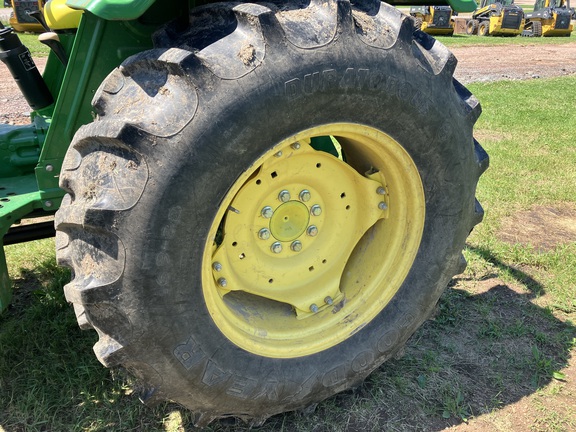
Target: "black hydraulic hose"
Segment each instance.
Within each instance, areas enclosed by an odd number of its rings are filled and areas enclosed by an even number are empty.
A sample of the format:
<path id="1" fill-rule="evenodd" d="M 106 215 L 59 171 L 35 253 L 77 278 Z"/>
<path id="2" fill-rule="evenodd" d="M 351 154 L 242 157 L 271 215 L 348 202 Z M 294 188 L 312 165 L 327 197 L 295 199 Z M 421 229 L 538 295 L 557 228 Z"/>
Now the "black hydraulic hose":
<path id="1" fill-rule="evenodd" d="M 19 38 L 14 32 L 12 28 L 6 28 L 2 25 L 0 29 L 0 60 L 6 65 L 19 87 L 26 100 L 32 109 L 37 110 L 47 107 L 54 102 L 53 98 L 43 78 L 37 68 L 27 47 L 22 44 Z"/>

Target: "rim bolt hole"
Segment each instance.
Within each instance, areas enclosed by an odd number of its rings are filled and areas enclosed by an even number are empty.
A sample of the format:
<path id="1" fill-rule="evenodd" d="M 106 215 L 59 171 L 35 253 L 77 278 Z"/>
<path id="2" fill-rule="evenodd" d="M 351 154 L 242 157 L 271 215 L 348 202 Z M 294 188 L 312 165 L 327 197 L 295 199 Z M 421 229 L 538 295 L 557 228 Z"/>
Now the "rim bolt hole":
<path id="1" fill-rule="evenodd" d="M 239 259 L 242 260 L 247 256 L 243 253 L 242 252 L 239 256 Z"/>
<path id="2" fill-rule="evenodd" d="M 342 192 L 340 196 L 342 199 L 346 197 L 346 193 L 344 192 L 343 193 Z"/>
<path id="3" fill-rule="evenodd" d="M 322 166 L 321 163 L 317 163 L 316 166 L 318 168 L 320 168 Z"/>
<path id="4" fill-rule="evenodd" d="M 351 209 L 350 208 L 350 205 L 348 205 L 344 208 L 347 210 Z"/>
<path id="5" fill-rule="evenodd" d="M 309 269 L 310 272 L 314 271 L 314 266 L 310 266 Z"/>
<path id="6" fill-rule="evenodd" d="M 269 279 L 268 283 L 269 282 L 271 284 L 275 281 L 273 279 Z"/>
<path id="7" fill-rule="evenodd" d="M 233 248 L 234 247 L 236 247 L 238 243 L 235 241 L 232 243 Z"/>
<path id="8" fill-rule="evenodd" d="M 327 262 L 326 258 L 325 260 L 324 258 L 322 261 L 323 264 L 326 264 Z"/>
<path id="9" fill-rule="evenodd" d="M 259 179 L 257 179 L 256 182 L 257 185 L 259 185 L 263 182 Z"/>
<path id="10" fill-rule="evenodd" d="M 276 171 L 275 171 L 270 174 L 272 178 L 276 178 L 278 175 Z"/>

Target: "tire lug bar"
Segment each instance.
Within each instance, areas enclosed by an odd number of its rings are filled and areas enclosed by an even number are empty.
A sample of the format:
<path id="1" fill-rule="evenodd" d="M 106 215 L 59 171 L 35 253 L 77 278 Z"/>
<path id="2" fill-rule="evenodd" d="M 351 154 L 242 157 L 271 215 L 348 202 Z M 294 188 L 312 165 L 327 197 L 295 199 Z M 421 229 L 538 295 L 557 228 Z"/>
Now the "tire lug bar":
<path id="1" fill-rule="evenodd" d="M 302 244 L 300 241 L 296 240 L 297 241 L 292 242 L 291 247 L 290 245 L 292 251 L 297 252 L 301 251 L 302 249 Z"/>
<path id="2" fill-rule="evenodd" d="M 381 210 L 386 210 L 388 207 L 386 203 L 385 202 L 381 202 L 378 204 L 378 208 Z"/>
<path id="3" fill-rule="evenodd" d="M 272 252 L 278 254 L 282 252 L 282 244 L 279 242 L 274 242 L 271 246 L 271 248 Z"/>
<path id="4" fill-rule="evenodd" d="M 214 262 L 212 266 L 214 270 L 218 272 L 222 270 L 222 266 L 221 263 L 217 262 Z"/>
<path id="5" fill-rule="evenodd" d="M 284 203 L 289 201 L 291 197 L 289 191 L 287 190 L 283 190 L 279 193 L 278 198 L 279 200 Z"/>
<path id="6" fill-rule="evenodd" d="M 309 190 L 308 190 L 305 189 L 300 192 L 299 197 L 300 201 L 305 202 L 309 201 L 311 198 L 311 194 Z"/>
<path id="7" fill-rule="evenodd" d="M 385 195 L 386 193 L 386 191 L 384 187 L 381 186 L 377 188 L 377 191 L 376 189 L 377 194 L 381 195 Z"/>
<path id="8" fill-rule="evenodd" d="M 219 278 L 218 281 L 218 285 L 221 287 L 226 287 L 227 285 L 227 280 L 224 278 Z"/>
<path id="9" fill-rule="evenodd" d="M 266 206 L 261 210 L 261 214 L 263 217 L 268 219 L 271 218 L 274 212 L 271 206 Z"/>
<path id="10" fill-rule="evenodd" d="M 267 229 L 266 228 L 262 228 L 258 233 L 258 235 L 259 239 L 264 240 L 268 240 L 270 237 L 270 231 Z"/>
<path id="11" fill-rule="evenodd" d="M 314 225 L 310 225 L 307 229 L 307 235 L 311 237 L 313 237 L 317 235 L 318 233 L 318 228 Z"/>
<path id="12" fill-rule="evenodd" d="M 333 303 L 333 299 L 329 296 L 327 296 L 324 300 L 327 305 L 332 305 Z"/>
<path id="13" fill-rule="evenodd" d="M 310 311 L 314 313 L 317 313 L 319 310 L 318 306 L 315 304 L 311 304 L 310 307 Z"/>
<path id="14" fill-rule="evenodd" d="M 320 216 L 322 212 L 322 210 L 320 206 L 316 204 L 311 207 L 311 214 L 314 216 Z"/>

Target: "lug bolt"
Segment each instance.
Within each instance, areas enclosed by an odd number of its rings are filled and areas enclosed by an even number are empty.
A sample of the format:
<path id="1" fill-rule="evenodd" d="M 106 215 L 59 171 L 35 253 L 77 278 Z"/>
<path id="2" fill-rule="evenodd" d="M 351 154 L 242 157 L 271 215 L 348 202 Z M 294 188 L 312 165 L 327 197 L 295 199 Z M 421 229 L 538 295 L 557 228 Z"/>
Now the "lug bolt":
<path id="1" fill-rule="evenodd" d="M 320 206 L 318 205 L 313 205 L 311 208 L 311 214 L 314 216 L 320 216 L 322 212 L 322 210 Z"/>
<path id="2" fill-rule="evenodd" d="M 213 267 L 214 270 L 218 272 L 222 270 L 222 267 L 221 263 L 217 262 L 214 262 L 212 267 Z"/>
<path id="3" fill-rule="evenodd" d="M 314 225 L 312 225 L 307 228 L 307 235 L 313 237 L 317 235 L 318 233 L 318 228 Z"/>
<path id="4" fill-rule="evenodd" d="M 300 241 L 296 240 L 297 241 L 292 242 L 291 246 L 291 250 L 295 252 L 298 252 L 302 250 L 302 244 Z"/>
<path id="5" fill-rule="evenodd" d="M 378 187 L 376 191 L 377 193 L 377 194 L 381 195 L 385 195 L 386 193 L 385 188 L 381 186 L 379 187 Z"/>
<path id="6" fill-rule="evenodd" d="M 226 287 L 227 285 L 227 280 L 224 278 L 219 278 L 218 281 L 218 285 L 222 287 Z"/>
<path id="7" fill-rule="evenodd" d="M 329 296 L 327 296 L 324 300 L 327 305 L 332 305 L 333 303 L 333 299 Z"/>
<path id="8" fill-rule="evenodd" d="M 53 206 L 53 202 L 49 200 L 47 201 L 45 201 L 44 205 L 49 208 Z"/>
<path id="9" fill-rule="evenodd" d="M 47 172 L 52 172 L 54 169 L 53 165 L 48 164 L 45 168 Z"/>
<path id="10" fill-rule="evenodd" d="M 274 156 L 278 158 L 282 156 L 283 152 L 282 154 L 282 151 L 278 151 Z"/>
<path id="11" fill-rule="evenodd" d="M 310 307 L 310 311 L 314 313 L 317 313 L 319 309 L 317 305 L 315 304 L 311 304 Z"/>
<path id="12" fill-rule="evenodd" d="M 271 250 L 273 253 L 278 254 L 282 252 L 282 245 L 280 242 L 276 242 L 271 245 Z"/>
<path id="13" fill-rule="evenodd" d="M 261 210 L 261 215 L 265 218 L 271 218 L 274 212 L 272 208 L 273 207 L 267 206 Z"/>
<path id="14" fill-rule="evenodd" d="M 378 208 L 381 210 L 386 210 L 388 207 L 386 203 L 385 202 L 381 202 L 378 204 Z"/>
<path id="15" fill-rule="evenodd" d="M 295 142 L 297 143 L 294 143 L 290 146 L 295 150 L 301 149 L 299 148 L 301 147 L 299 143 Z"/>
<path id="16" fill-rule="evenodd" d="M 290 200 L 291 197 L 289 191 L 285 190 L 283 190 L 279 193 L 278 198 L 279 200 L 284 203 Z"/>
<path id="17" fill-rule="evenodd" d="M 299 197 L 300 201 L 305 202 L 309 201 L 311 197 L 311 192 L 305 189 L 300 192 Z"/>
<path id="18" fill-rule="evenodd" d="M 262 228 L 258 233 L 258 237 L 262 240 L 266 240 L 270 238 L 270 232 L 268 229 L 264 228 Z"/>

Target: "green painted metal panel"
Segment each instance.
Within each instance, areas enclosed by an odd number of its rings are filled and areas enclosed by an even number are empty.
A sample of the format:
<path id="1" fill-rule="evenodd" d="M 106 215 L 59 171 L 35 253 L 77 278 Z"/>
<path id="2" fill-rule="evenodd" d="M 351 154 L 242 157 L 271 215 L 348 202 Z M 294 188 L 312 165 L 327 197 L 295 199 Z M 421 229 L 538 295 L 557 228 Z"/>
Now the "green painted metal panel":
<path id="1" fill-rule="evenodd" d="M 33 173 L 29 175 L 0 179 L 0 246 L 3 246 L 0 250 L 0 312 L 5 308 L 10 300 L 12 288 L 11 282 L 8 276 L 2 239 L 9 229 L 12 224 L 34 211 L 42 207 L 41 198 L 37 188 L 36 176 Z"/>
<path id="2" fill-rule="evenodd" d="M 156 0 L 67 0 L 66 5 L 72 8 L 86 10 L 101 18 L 108 20 L 133 20 L 139 18 Z"/>

